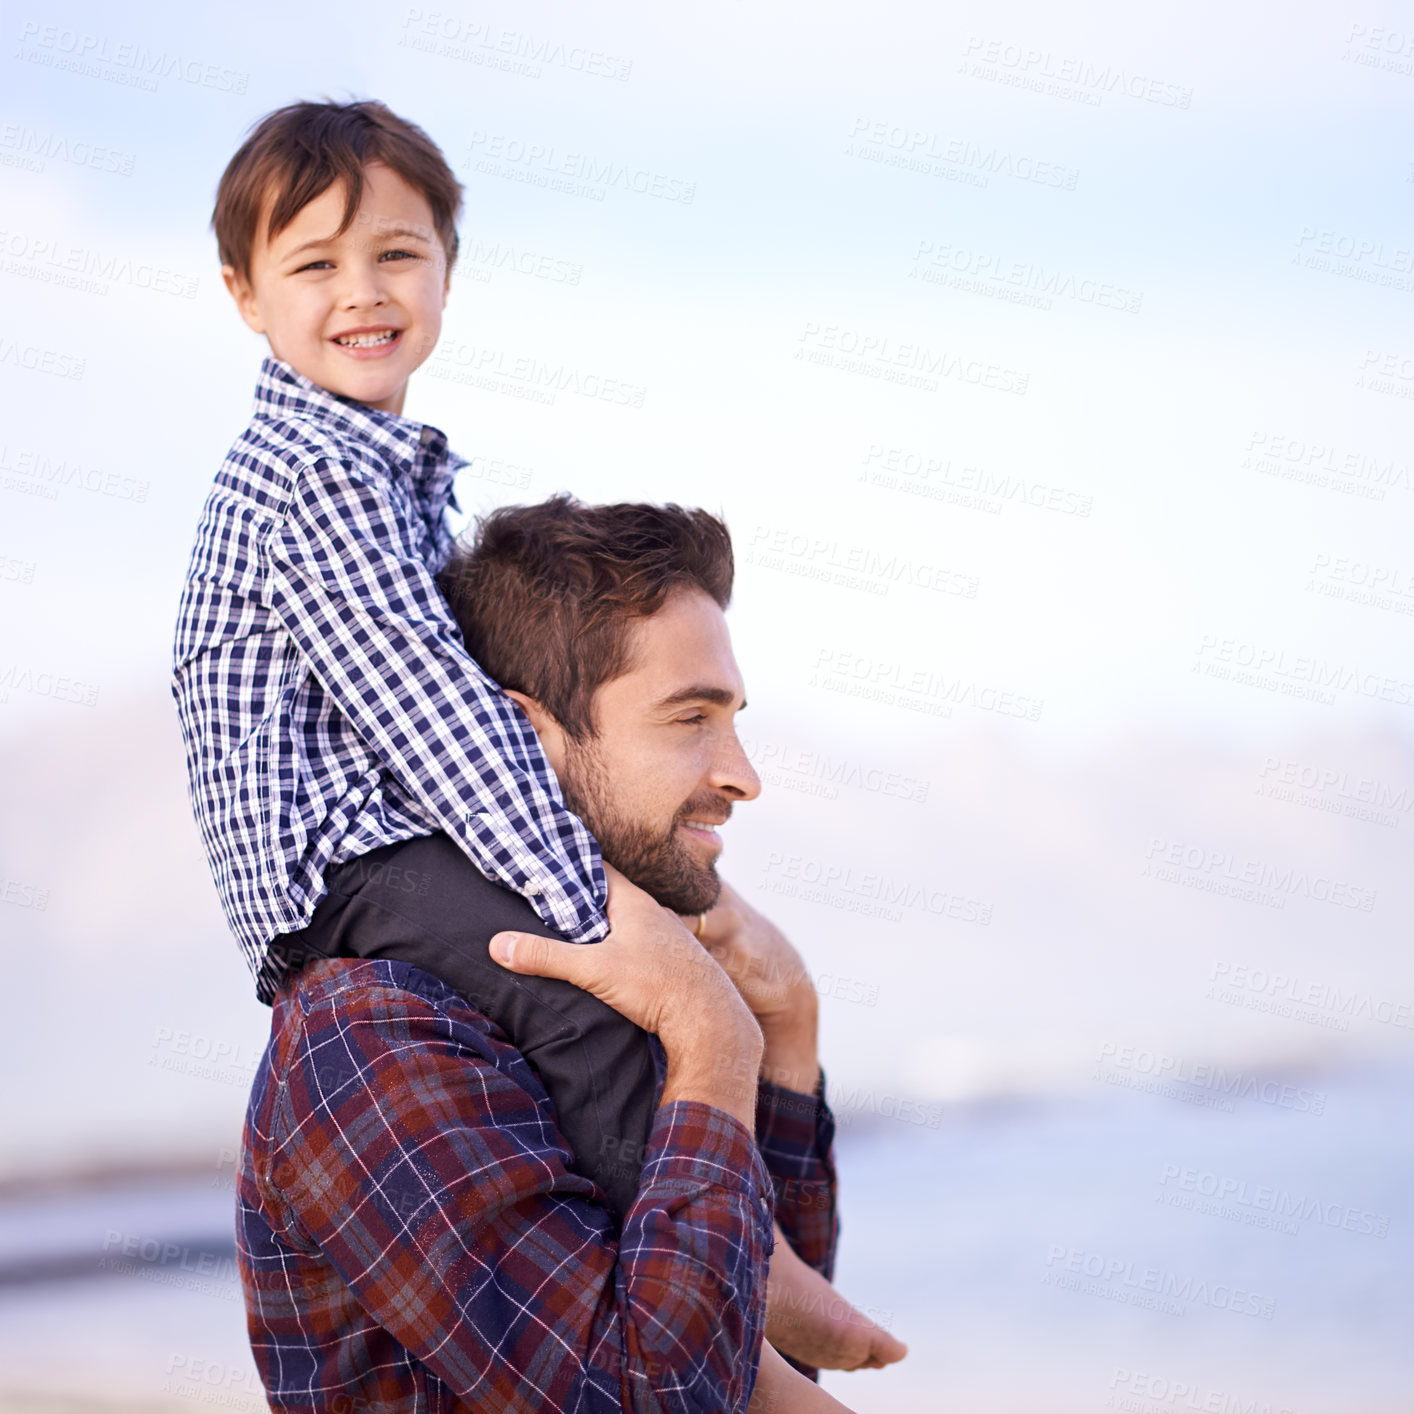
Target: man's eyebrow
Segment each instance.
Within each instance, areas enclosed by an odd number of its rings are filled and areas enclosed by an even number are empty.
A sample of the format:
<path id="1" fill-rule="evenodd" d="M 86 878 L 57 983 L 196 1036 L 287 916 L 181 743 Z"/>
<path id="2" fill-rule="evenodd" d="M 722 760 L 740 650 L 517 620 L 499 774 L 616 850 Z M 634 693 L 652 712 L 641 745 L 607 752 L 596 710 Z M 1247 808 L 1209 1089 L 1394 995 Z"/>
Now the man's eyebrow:
<path id="1" fill-rule="evenodd" d="M 679 690 L 659 700 L 655 705 L 658 709 L 668 709 L 694 702 L 705 702 L 724 707 L 731 707 L 735 701 L 735 693 L 726 688 L 703 685 L 694 685 Z M 741 708 L 745 708 L 746 702 L 744 698 L 741 703 Z"/>

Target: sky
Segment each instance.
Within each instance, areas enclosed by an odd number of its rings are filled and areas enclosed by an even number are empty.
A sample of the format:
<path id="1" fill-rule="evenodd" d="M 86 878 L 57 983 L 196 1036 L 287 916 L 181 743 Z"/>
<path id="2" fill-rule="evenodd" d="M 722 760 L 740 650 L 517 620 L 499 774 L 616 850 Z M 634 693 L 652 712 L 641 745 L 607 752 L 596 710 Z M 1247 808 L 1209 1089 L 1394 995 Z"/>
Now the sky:
<path id="1" fill-rule="evenodd" d="M 807 939 L 821 970 L 878 991 L 877 1006 L 840 1005 L 829 1045 L 840 1069 L 951 1096 L 1055 1082 L 1116 1027 L 1240 1054 L 1320 1051 L 1330 1037 L 1198 1002 L 1205 967 L 1303 956 L 1338 983 L 1409 995 L 1403 850 L 1414 789 L 1410 423 L 1414 384 L 1414 153 L 1407 142 L 1414 41 L 1391 7 L 1128 7 L 721 6 L 696 17 L 635 4 L 458 8 L 260 6 L 232 17 L 175 7 L 74 6 L 9 14 L 0 154 L 5 311 L 0 333 L 0 749 L 28 788 L 6 820 L 7 879 L 54 902 L 10 911 L 17 937 L 58 957 L 110 957 L 118 918 L 152 955 L 214 958 L 198 989 L 232 1033 L 259 1033 L 186 816 L 166 682 L 175 607 L 201 501 L 246 412 L 262 348 L 224 294 L 207 221 L 219 172 L 254 120 L 296 97 L 376 96 L 427 128 L 466 186 L 462 255 L 439 349 L 413 380 L 406 412 L 442 427 L 473 464 L 458 486 L 463 515 L 567 489 L 588 500 L 669 499 L 723 512 L 740 562 L 731 626 L 753 705 L 743 727 L 771 789 L 734 827 L 727 861 Z M 861 941 L 857 894 L 883 876 L 915 912 Z M 1281 908 L 1213 891 L 1244 872 L 1294 891 Z M 140 859 L 167 861 L 181 888 L 155 895 Z M 1357 1052 L 1403 1040 L 1387 1025 L 1346 1039 Z M 1061 1017 L 1035 1024 L 1056 986 Z"/>

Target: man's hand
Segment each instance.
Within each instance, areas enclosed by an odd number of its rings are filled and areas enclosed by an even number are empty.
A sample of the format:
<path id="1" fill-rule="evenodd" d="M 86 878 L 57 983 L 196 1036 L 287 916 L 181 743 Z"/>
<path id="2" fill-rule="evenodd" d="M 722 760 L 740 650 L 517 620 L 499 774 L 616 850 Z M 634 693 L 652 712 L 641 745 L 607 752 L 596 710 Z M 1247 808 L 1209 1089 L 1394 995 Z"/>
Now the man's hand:
<path id="1" fill-rule="evenodd" d="M 760 1025 L 765 1044 L 761 1071 L 765 1078 L 792 1090 L 813 1093 L 819 1078 L 817 1048 L 818 996 L 800 954 L 775 925 L 724 882 L 718 902 L 707 914 L 700 942 L 731 980 Z"/>
<path id="2" fill-rule="evenodd" d="M 718 963 L 699 946 L 678 918 L 606 864 L 609 887 L 608 915 L 612 931 L 601 943 L 581 945 L 524 933 L 497 933 L 490 941 L 491 957 L 512 972 L 563 979 L 592 993 L 636 1024 L 660 1037 L 668 1056 L 669 1070 L 661 1102 L 695 1098 L 732 1114 L 754 1130 L 756 1072 L 763 1049 L 762 1033 L 748 1008 Z"/>

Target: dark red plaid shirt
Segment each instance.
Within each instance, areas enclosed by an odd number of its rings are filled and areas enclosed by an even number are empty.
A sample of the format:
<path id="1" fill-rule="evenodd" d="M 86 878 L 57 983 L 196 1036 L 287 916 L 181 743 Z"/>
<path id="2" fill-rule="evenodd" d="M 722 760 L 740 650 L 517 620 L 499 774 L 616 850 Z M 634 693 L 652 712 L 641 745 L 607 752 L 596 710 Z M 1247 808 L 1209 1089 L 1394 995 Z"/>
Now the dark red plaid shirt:
<path id="1" fill-rule="evenodd" d="M 238 1259 L 254 1355 L 273 1408 L 290 1411 L 516 1411 L 744 1411 L 759 1367 L 773 1211 L 801 1256 L 829 1276 L 837 1233 L 831 1116 L 822 1099 L 760 1085 L 756 1145 L 741 1123 L 709 1105 L 683 1100 L 658 1109 L 645 1156 L 639 1195 L 618 1234 L 593 1183 L 573 1173 L 548 1098 L 533 1071 L 498 1028 L 437 979 L 409 965 L 387 961 L 331 960 L 310 963 L 275 998 L 271 1041 L 255 1078 L 244 1138 L 238 1192 Z"/>

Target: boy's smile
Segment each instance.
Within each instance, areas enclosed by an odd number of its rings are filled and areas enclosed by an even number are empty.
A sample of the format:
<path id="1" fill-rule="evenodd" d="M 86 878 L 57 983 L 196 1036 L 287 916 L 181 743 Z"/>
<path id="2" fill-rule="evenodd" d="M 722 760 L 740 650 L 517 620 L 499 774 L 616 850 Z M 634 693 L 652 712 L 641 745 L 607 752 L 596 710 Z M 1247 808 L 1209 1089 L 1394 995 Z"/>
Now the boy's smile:
<path id="1" fill-rule="evenodd" d="M 345 188 L 337 182 L 307 204 L 273 240 L 255 243 L 248 282 L 225 266 L 222 275 L 248 326 L 266 336 L 273 354 L 326 390 L 392 413 L 402 412 L 407 380 L 437 344 L 448 285 L 446 258 L 427 199 L 385 164 L 374 163 L 365 168 L 361 205 L 347 231 L 334 235 L 344 214 Z M 266 230 L 267 205 L 259 230 Z"/>

